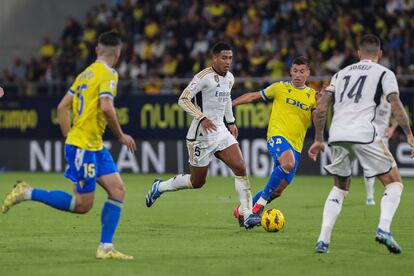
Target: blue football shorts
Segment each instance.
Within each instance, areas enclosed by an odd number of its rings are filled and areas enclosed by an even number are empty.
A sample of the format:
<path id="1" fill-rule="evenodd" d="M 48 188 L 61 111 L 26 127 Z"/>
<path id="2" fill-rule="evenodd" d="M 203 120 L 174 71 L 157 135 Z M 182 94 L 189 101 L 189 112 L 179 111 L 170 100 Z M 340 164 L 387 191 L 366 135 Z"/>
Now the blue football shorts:
<path id="1" fill-rule="evenodd" d="M 272 156 L 274 163 L 274 169 L 278 166 L 280 165 L 278 159 L 283 152 L 287 150 L 292 150 L 294 154 L 295 161 L 295 165 L 292 171 L 287 175 L 285 179 L 288 184 L 290 184 L 293 179 L 299 164 L 301 153 L 296 151 L 284 137 L 280 136 L 273 136 L 272 138 L 267 141 L 267 145 L 269 154 Z"/>
<path id="2" fill-rule="evenodd" d="M 72 145 L 66 144 L 65 147 L 65 158 L 69 166 L 63 175 L 76 184 L 76 191 L 81 194 L 94 192 L 95 191 L 97 179 L 102 176 L 118 172 L 117 168 L 113 159 L 108 150 L 104 148 L 98 151 L 90 151 L 82 149 Z"/>

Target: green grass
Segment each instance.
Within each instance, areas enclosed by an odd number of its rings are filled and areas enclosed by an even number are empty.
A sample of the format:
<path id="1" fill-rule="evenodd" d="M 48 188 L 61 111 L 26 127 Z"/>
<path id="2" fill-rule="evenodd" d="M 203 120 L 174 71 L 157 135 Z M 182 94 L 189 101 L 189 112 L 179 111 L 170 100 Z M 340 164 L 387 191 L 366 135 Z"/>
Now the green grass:
<path id="1" fill-rule="evenodd" d="M 86 215 L 77 215 L 56 211 L 35 202 L 26 202 L 12 208 L 7 215 L 0 214 L 0 275 L 90 275 L 314 275 L 412 275 L 414 268 L 414 218 L 412 214 L 414 199 L 414 180 L 407 178 L 400 207 L 393 223 L 393 233 L 404 250 L 402 255 L 392 255 L 381 245 L 374 242 L 374 232 L 378 222 L 380 198 L 382 191 L 380 184 L 376 184 L 376 207 L 365 206 L 365 194 L 361 178 L 354 178 L 350 193 L 346 200 L 334 231 L 329 254 L 321 255 L 312 253 L 319 233 L 323 205 L 332 184 L 331 177 L 297 177 L 282 197 L 269 206 L 281 209 L 287 219 L 284 231 L 279 233 L 266 233 L 260 228 L 247 231 L 239 227 L 231 214 L 237 201 L 232 178 L 210 177 L 202 190 L 182 191 L 163 195 L 150 210 L 145 207 L 144 198 L 154 176 L 123 174 L 127 188 L 127 196 L 122 218 L 115 240 L 117 248 L 121 251 L 136 256 L 134 261 L 97 261 L 94 257 L 100 234 L 100 212 L 105 196 L 104 192 L 98 187 L 94 209 Z M 71 185 L 59 174 L 6 173 L 0 175 L 0 198 L 10 190 L 15 179 L 25 179 L 34 186 L 47 189 L 63 189 L 71 192 Z M 251 178 L 254 192 L 263 186 L 265 179 Z"/>

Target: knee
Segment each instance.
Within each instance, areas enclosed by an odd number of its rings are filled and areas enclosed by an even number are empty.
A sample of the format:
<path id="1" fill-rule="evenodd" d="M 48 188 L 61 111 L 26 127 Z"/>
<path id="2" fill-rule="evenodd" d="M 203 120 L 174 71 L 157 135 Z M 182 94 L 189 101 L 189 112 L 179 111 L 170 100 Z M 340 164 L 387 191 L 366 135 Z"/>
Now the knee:
<path id="1" fill-rule="evenodd" d="M 198 189 L 202 187 L 205 183 L 206 182 L 206 178 L 199 178 L 195 179 L 191 179 L 191 183 L 193 188 L 196 189 Z"/>
<path id="2" fill-rule="evenodd" d="M 108 192 L 109 197 L 113 198 L 114 199 L 123 201 L 125 197 L 126 189 L 122 182 L 120 184 L 112 186 Z"/>
<path id="3" fill-rule="evenodd" d="M 76 206 L 74 212 L 80 214 L 85 214 L 89 212 L 92 209 L 93 205 L 93 200 L 79 200 L 77 197 Z"/>
<path id="4" fill-rule="evenodd" d="M 290 172 L 294 169 L 295 165 L 295 161 L 291 160 L 293 161 L 288 161 L 286 162 L 282 165 L 281 166 L 285 172 L 289 173 Z"/>

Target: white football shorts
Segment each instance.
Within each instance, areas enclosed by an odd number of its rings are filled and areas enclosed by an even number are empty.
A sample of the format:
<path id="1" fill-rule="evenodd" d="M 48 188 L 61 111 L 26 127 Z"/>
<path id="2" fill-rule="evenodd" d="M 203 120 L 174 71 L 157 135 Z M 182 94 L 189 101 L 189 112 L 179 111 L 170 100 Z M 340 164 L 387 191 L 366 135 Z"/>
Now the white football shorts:
<path id="1" fill-rule="evenodd" d="M 372 143 L 368 144 L 338 143 L 332 144 L 331 148 L 332 162 L 330 165 L 325 166 L 325 170 L 331 174 L 343 177 L 347 177 L 351 175 L 352 163 L 357 158 L 364 171 L 364 176 L 369 178 L 384 174 L 391 170 L 391 168 L 396 166 L 396 163 L 393 157 L 383 139 L 377 137 Z"/>
<path id="2" fill-rule="evenodd" d="M 229 147 L 234 144 L 238 143 L 234 136 L 228 131 L 226 131 L 221 134 L 217 136 L 217 138 L 213 140 L 203 140 L 187 141 L 187 146 L 189 157 L 189 162 L 192 166 L 197 167 L 204 167 L 209 165 L 213 158 L 215 153 L 223 150 Z"/>

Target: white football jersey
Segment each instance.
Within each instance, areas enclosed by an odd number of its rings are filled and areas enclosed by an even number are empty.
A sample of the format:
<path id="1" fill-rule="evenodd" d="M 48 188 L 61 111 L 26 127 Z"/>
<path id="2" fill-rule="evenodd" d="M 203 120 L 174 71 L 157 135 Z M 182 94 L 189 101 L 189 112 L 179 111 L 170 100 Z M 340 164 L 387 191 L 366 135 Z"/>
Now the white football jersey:
<path id="1" fill-rule="evenodd" d="M 188 86 L 184 90 L 179 99 L 178 103 L 184 110 L 194 117 L 187 134 L 187 140 L 191 141 L 198 140 L 208 140 L 215 139 L 220 134 L 228 130 L 224 122 L 224 118 L 226 123 L 234 123 L 235 120 L 232 109 L 231 94 L 231 90 L 235 80 L 233 75 L 231 72 L 227 72 L 225 76 L 220 75 L 211 67 L 209 67 L 196 74 Z M 216 131 L 208 133 L 200 126 L 201 120 L 205 117 L 212 121 L 218 129 Z"/>
<path id="2" fill-rule="evenodd" d="M 389 126 L 390 119 L 391 115 L 391 104 L 387 101 L 385 97 L 384 96 L 381 98 L 381 102 L 379 106 L 377 106 L 375 118 L 373 123 L 376 129 L 378 136 L 382 138 L 383 139 L 388 139 L 389 137 L 388 136 L 387 129 Z"/>
<path id="3" fill-rule="evenodd" d="M 376 109 L 380 103 L 383 96 L 386 98 L 390 93 L 399 93 L 397 81 L 394 73 L 385 67 L 369 60 L 362 60 L 357 63 L 348 66 L 341 70 L 332 77 L 330 85 L 325 89 L 334 93 L 334 103 L 333 110 L 334 112 L 329 132 L 329 143 L 340 142 L 365 143 L 371 143 L 374 139 L 376 135 L 376 130 L 373 122 L 376 114 Z"/>

